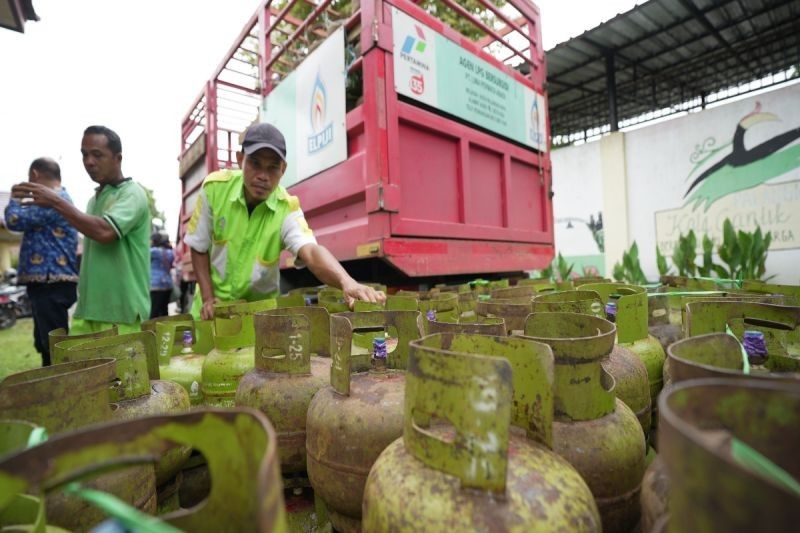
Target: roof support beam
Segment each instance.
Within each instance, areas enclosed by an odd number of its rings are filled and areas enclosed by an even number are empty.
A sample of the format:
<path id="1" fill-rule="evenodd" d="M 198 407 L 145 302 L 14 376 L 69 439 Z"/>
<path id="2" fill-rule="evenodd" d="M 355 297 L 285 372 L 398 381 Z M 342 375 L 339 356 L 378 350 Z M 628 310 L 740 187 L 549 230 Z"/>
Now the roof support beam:
<path id="1" fill-rule="evenodd" d="M 692 0 L 679 0 L 682 5 L 695 17 L 706 30 L 710 32 L 720 45 L 727 49 L 745 69 L 750 71 L 753 76 L 757 78 L 757 72 L 744 61 L 734 50 L 731 44 L 723 37 L 718 29 L 713 25 L 702 11 L 696 6 Z"/>
<path id="2" fill-rule="evenodd" d="M 611 131 L 614 132 L 619 130 L 618 121 L 617 96 L 615 74 L 616 69 L 615 64 L 615 55 L 611 52 L 605 54 L 606 79 L 609 113 L 609 120 Z"/>

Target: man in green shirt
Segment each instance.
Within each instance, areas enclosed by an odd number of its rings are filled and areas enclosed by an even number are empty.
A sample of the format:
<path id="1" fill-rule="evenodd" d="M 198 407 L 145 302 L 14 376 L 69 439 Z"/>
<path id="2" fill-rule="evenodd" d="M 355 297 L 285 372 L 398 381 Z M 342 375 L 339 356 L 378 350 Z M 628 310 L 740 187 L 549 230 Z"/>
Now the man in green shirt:
<path id="1" fill-rule="evenodd" d="M 140 331 L 140 320 L 149 317 L 150 305 L 149 289 L 150 281 L 149 249 L 151 226 L 147 196 L 142 187 L 123 175 L 121 170 L 122 152 L 121 140 L 115 132 L 103 126 L 91 126 L 84 131 L 81 147 L 84 166 L 91 179 L 98 184 L 95 194 L 90 200 L 85 214 L 49 189 L 33 183 L 20 184 L 14 187 L 13 195 L 23 199 L 27 198 L 36 205 L 55 208 L 72 226 L 85 235 L 78 288 L 78 301 L 70 331 L 73 335 L 99 331 L 117 325 L 121 333 Z"/>
<path id="2" fill-rule="evenodd" d="M 287 167 L 285 140 L 280 131 L 269 123 L 251 125 L 244 134 L 241 151 L 237 153 L 237 163 L 242 170 L 228 170 L 212 173 L 204 181 L 184 239 L 191 250 L 193 266 L 198 285 L 198 293 L 191 311 L 196 318 L 212 319 L 216 302 L 243 299 L 251 301 L 277 297 L 279 290 L 279 259 L 282 250 L 288 250 L 295 258 L 295 267 L 307 266 L 318 279 L 328 285 L 342 290 L 349 306 L 356 300 L 379 302 L 386 300 L 383 293 L 354 281 L 328 250 L 318 244 L 306 222 L 297 197 L 291 196 L 279 183 Z"/>

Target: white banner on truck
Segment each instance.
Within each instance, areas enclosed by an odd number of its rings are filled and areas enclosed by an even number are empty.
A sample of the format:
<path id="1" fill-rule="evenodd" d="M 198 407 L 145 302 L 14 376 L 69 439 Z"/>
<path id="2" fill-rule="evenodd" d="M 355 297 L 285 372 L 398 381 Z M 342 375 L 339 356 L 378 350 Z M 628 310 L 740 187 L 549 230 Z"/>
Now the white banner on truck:
<path id="1" fill-rule="evenodd" d="M 263 100 L 260 120 L 276 125 L 286 137 L 288 167 L 280 185 L 288 187 L 339 163 L 347 159 L 347 146 L 345 84 L 346 73 L 344 55 L 344 28 L 339 28 L 309 56 Z"/>
<path id="2" fill-rule="evenodd" d="M 548 151 L 548 142 L 546 131 L 547 112 L 544 97 L 506 73 L 461 47 L 393 6 L 392 10 L 394 82 L 398 93 L 465 120 L 517 142 L 541 151 Z"/>

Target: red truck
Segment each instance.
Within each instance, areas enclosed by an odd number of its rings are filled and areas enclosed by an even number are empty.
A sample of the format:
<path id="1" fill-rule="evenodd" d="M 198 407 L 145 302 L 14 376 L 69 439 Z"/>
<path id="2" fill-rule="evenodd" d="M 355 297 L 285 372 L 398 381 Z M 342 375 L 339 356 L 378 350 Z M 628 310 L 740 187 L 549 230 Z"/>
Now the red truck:
<path id="1" fill-rule="evenodd" d="M 298 197 L 319 242 L 327 247 L 357 279 L 404 285 L 517 272 L 546 267 L 554 254 L 545 55 L 542 48 L 539 9 L 528 0 L 505 0 L 501 9 L 491 0 L 472 0 L 472 11 L 456 0 L 316 0 L 284 0 L 282 5 L 266 0 L 259 6 L 183 119 L 181 130 L 180 175 L 183 187 L 178 246 L 187 252 L 181 238 L 205 176 L 215 170 L 235 167 L 240 133 L 256 119 L 276 121 L 290 144 L 289 166 L 296 171 L 281 183 Z M 291 284 L 315 284 L 300 270 L 283 268 Z M 184 275 L 191 277 L 189 254 L 184 253 Z M 283 257 L 282 266 L 290 267 L 291 258 Z"/>

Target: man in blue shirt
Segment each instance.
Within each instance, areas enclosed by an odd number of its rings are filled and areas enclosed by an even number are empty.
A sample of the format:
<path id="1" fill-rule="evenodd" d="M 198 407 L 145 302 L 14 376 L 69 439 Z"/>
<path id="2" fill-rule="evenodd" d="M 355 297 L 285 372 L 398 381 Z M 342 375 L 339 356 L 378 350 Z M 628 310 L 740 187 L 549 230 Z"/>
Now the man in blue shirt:
<path id="1" fill-rule="evenodd" d="M 34 324 L 34 343 L 37 350 L 42 356 L 44 367 L 51 364 L 48 337 L 50 330 L 68 327 L 68 310 L 76 300 L 76 290 L 78 275 L 76 266 L 77 232 L 55 209 L 34 205 L 12 198 L 5 211 L 6 227 L 11 230 L 24 232 L 19 257 L 18 282 L 25 285 L 32 308 Z M 60 167 L 53 159 L 40 158 L 33 161 L 29 170 L 29 181 L 50 188 L 67 201 L 72 202 L 66 191 L 61 185 Z"/>

